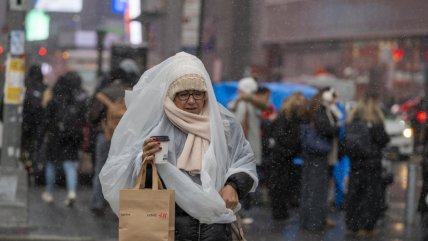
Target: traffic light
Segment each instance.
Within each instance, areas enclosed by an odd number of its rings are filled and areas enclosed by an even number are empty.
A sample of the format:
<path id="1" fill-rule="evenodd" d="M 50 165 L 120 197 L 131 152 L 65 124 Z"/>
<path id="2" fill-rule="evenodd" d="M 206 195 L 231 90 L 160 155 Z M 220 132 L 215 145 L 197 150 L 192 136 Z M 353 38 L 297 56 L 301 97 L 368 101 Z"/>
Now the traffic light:
<path id="1" fill-rule="evenodd" d="M 2 45 L 0 45 L 0 55 L 2 55 L 4 51 L 4 49 Z"/>
<path id="2" fill-rule="evenodd" d="M 404 50 L 401 48 L 396 48 L 398 49 L 393 49 L 392 52 L 392 57 L 393 61 L 397 63 L 401 61 L 403 59 L 404 55 Z"/>
<path id="3" fill-rule="evenodd" d="M 427 112 L 423 111 L 418 111 L 416 115 L 416 119 L 421 123 L 425 123 L 425 121 L 426 121 L 428 117 Z"/>
<path id="4" fill-rule="evenodd" d="M 43 47 L 40 47 L 38 51 L 38 55 L 42 57 L 46 56 L 47 52 L 47 48 Z"/>

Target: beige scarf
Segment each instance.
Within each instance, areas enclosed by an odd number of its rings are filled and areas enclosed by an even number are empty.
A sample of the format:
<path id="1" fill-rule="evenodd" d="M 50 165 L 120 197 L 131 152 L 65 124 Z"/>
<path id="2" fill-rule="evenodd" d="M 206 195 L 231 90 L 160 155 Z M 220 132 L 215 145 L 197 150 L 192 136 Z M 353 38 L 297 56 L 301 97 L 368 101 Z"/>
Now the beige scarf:
<path id="1" fill-rule="evenodd" d="M 210 142 L 210 125 L 208 115 L 208 106 L 206 102 L 201 114 L 195 114 L 187 112 L 178 108 L 169 97 L 165 98 L 164 106 L 165 112 L 169 120 L 178 128 L 187 134 L 187 138 L 182 152 L 177 161 L 177 167 L 186 171 L 192 174 L 200 173 L 202 165 L 202 160 L 203 156 L 207 150 Z"/>

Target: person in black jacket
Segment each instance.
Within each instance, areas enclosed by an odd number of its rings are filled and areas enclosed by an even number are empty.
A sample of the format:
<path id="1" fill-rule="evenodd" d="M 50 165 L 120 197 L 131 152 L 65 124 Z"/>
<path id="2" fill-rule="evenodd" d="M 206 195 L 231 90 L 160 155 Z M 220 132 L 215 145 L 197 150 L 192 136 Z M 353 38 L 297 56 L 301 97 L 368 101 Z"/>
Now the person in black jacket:
<path id="1" fill-rule="evenodd" d="M 296 92 L 285 100 L 281 107 L 278 117 L 271 125 L 272 130 L 271 137 L 274 142 L 272 150 L 272 160 L 269 168 L 271 176 L 268 183 L 271 200 L 272 212 L 273 218 L 279 220 L 289 218 L 288 210 L 291 203 L 291 198 L 297 196 L 295 192 L 299 192 L 298 188 L 292 187 L 291 183 L 299 182 L 298 172 L 296 167 L 292 162 L 293 158 L 297 156 L 301 151 L 300 136 L 300 126 L 304 120 L 305 98 L 301 92 Z"/>
<path id="2" fill-rule="evenodd" d="M 421 165 L 422 181 L 422 187 L 420 193 L 418 204 L 418 211 L 420 212 L 421 216 L 421 224 L 422 240 L 428 240 L 428 146 L 425 146 L 424 149 L 422 157 Z"/>
<path id="3" fill-rule="evenodd" d="M 67 196 L 64 203 L 68 206 L 72 206 L 76 198 L 77 178 L 77 168 L 78 154 L 83 138 L 83 129 L 85 122 L 85 116 L 88 97 L 86 93 L 81 87 L 81 77 L 75 72 L 69 72 L 60 76 L 53 90 L 53 97 L 47 107 L 45 114 L 45 122 L 42 128 L 42 132 L 45 136 L 46 154 L 45 179 L 46 177 L 46 191 L 42 193 L 42 198 L 45 202 L 50 203 L 54 201 L 53 196 L 54 186 L 56 178 L 56 172 L 59 167 L 63 167 L 66 178 Z"/>
<path id="4" fill-rule="evenodd" d="M 302 224 L 301 228 L 312 231 L 320 231 L 327 227 L 335 227 L 335 222 L 327 218 L 328 212 L 328 186 L 330 169 L 329 164 L 337 160 L 338 150 L 339 125 L 330 105 L 334 99 L 335 93 L 334 89 L 327 87 L 320 90 L 311 100 L 309 106 L 309 122 L 312 129 L 314 127 L 319 136 L 331 145 L 331 149 L 327 154 L 318 152 L 310 153 L 309 150 L 302 150 L 302 157 L 304 161 L 302 168 L 302 172 L 300 216 Z"/>
<path id="5" fill-rule="evenodd" d="M 363 133 L 363 128 L 368 128 L 367 135 L 365 142 L 370 144 L 366 146 L 367 151 L 360 150 L 356 151 L 352 150 L 350 146 L 345 146 L 351 161 L 351 167 L 349 179 L 348 193 L 346 199 L 345 214 L 345 220 L 348 230 L 360 236 L 369 236 L 377 233 L 375 226 L 382 213 L 383 188 L 382 173 L 382 150 L 391 139 L 385 131 L 384 122 L 384 118 L 377 95 L 367 95 L 359 101 L 350 114 L 349 123 L 346 128 L 351 128 L 350 125 L 363 124 L 359 129 L 359 133 Z M 350 142 L 345 128 L 345 145 Z"/>
<path id="6" fill-rule="evenodd" d="M 103 130 L 103 123 L 105 123 L 107 116 L 107 107 L 96 98 L 97 93 L 102 93 L 113 102 L 116 102 L 124 98 L 125 90 L 131 89 L 136 80 L 127 77 L 127 72 L 120 68 L 111 70 L 109 81 L 105 86 L 95 93 L 90 105 L 87 115 L 92 128 L 92 142 L 94 146 L 93 149 L 94 167 L 94 174 L 92 182 L 92 196 L 90 206 L 90 210 L 97 215 L 103 215 L 107 204 L 102 193 L 100 180 L 98 176 L 104 164 L 107 159 L 110 146 L 110 139 L 107 138 Z"/>
<path id="7" fill-rule="evenodd" d="M 44 78 L 40 65 L 34 65 L 29 68 L 28 74 L 25 80 L 26 91 L 23 106 L 22 139 L 21 137 L 22 143 L 21 142 L 22 150 L 22 156 L 25 162 L 26 167 L 28 168 L 29 174 L 32 174 L 33 169 L 31 168 L 38 164 L 36 159 L 37 155 L 37 147 L 40 141 L 41 136 L 39 132 L 41 123 L 43 122 L 44 104 L 45 91 L 47 88 L 43 82 Z"/>

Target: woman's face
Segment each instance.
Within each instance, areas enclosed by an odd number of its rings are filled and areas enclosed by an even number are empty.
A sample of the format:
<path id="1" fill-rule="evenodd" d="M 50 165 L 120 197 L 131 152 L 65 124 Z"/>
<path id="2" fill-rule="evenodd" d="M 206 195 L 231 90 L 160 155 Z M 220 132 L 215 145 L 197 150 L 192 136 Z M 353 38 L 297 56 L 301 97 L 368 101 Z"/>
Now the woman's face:
<path id="1" fill-rule="evenodd" d="M 178 108 L 187 112 L 195 114 L 200 114 L 205 104 L 206 98 L 206 92 L 202 91 L 192 90 L 185 90 L 177 93 L 174 98 L 174 101 L 173 101 Z"/>

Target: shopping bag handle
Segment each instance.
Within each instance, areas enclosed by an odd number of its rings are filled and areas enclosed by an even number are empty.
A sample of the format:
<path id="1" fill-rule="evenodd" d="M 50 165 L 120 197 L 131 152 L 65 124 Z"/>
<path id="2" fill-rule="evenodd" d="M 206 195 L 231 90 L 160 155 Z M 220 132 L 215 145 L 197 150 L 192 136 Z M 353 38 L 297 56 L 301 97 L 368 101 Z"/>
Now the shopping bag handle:
<path id="1" fill-rule="evenodd" d="M 152 162 L 149 163 L 145 158 L 143 162 L 140 172 L 133 189 L 137 189 L 136 190 L 145 188 L 146 175 L 147 171 L 147 165 L 151 165 L 152 167 L 152 189 L 155 190 L 160 190 L 165 189 L 160 179 L 159 178 L 156 165 Z"/>

